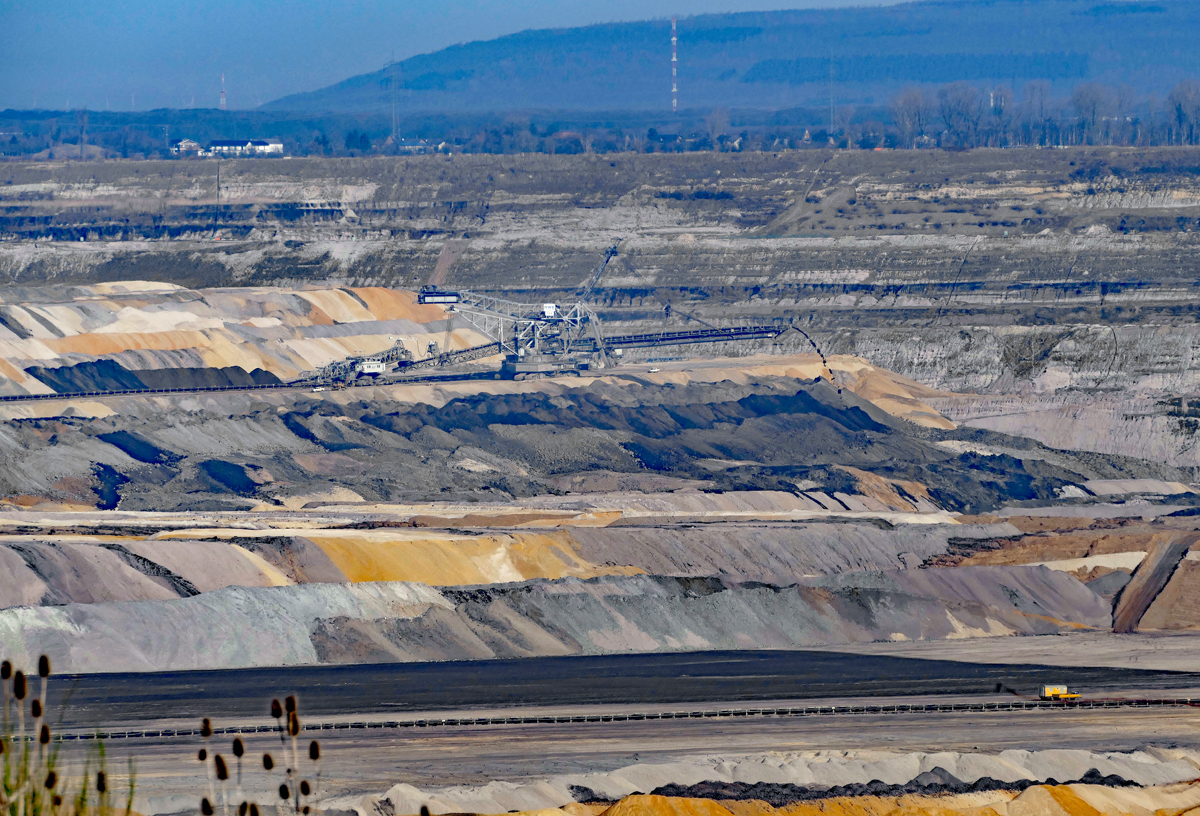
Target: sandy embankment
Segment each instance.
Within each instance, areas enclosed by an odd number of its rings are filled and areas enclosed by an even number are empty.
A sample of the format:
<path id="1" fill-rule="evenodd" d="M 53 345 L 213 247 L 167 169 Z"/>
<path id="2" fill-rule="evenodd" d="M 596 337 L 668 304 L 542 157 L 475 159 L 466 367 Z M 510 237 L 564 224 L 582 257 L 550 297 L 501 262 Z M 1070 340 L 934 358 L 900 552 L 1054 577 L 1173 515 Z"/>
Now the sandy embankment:
<path id="1" fill-rule="evenodd" d="M 573 803 L 585 788 L 595 797 L 619 802 L 613 805 L 586 806 L 589 814 L 635 812 L 652 816 L 691 812 L 692 803 L 704 803 L 697 812 L 742 815 L 786 813 L 790 816 L 885 816 L 896 811 L 905 814 L 963 812 L 976 816 L 994 816 L 976 808 L 991 807 L 997 816 L 1096 816 L 1096 811 L 1107 814 L 1145 814 L 1200 806 L 1200 785 L 1185 784 L 1199 775 L 1200 755 L 1181 749 L 1154 749 L 1130 753 L 1053 750 L 1007 750 L 997 754 L 945 752 L 835 751 L 696 757 L 665 763 L 642 762 L 607 772 L 567 775 L 523 782 L 494 782 L 484 785 L 421 789 L 398 783 L 383 795 L 345 798 L 329 804 L 355 808 L 360 813 L 415 814 L 423 804 L 435 814 L 471 812 L 483 814 L 541 811 L 579 815 L 581 807 Z M 1023 792 L 1001 790 L 973 793 L 953 793 L 980 780 L 1019 783 L 1081 779 L 1089 775 L 1116 776 L 1145 787 L 1119 788 L 1072 784 L 1069 790 L 1096 808 L 1056 810 L 1045 798 L 1046 788 L 1033 787 Z M 879 788 L 876 795 L 822 795 L 833 786 L 869 785 Z M 671 797 L 643 795 L 666 786 L 676 791 Z M 793 802 L 772 808 L 764 799 Z M 940 792 L 921 795 L 926 786 Z M 905 786 L 908 790 L 887 790 L 888 786 Z"/>
<path id="2" fill-rule="evenodd" d="M 706 579 L 635 575 L 440 589 L 417 583 L 310 584 L 264 588 L 229 587 L 179 600 L 22 607 L 0 610 L 0 647 L 14 662 L 29 665 L 45 652 L 63 672 L 144 671 L 561 655 L 803 647 L 821 644 L 1008 636 L 1110 627 L 1109 605 L 1069 575 L 1044 568 L 980 567 L 931 571 L 868 572 L 815 578 L 787 587 Z"/>

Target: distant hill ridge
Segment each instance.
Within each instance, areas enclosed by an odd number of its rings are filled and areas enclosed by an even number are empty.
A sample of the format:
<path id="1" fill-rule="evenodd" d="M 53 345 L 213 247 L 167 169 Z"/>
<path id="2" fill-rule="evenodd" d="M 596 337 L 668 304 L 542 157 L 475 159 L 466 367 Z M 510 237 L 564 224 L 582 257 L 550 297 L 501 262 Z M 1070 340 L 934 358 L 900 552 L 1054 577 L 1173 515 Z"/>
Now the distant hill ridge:
<path id="1" fill-rule="evenodd" d="M 682 108 L 717 106 L 776 108 L 828 104 L 831 51 L 835 93 L 842 104 L 883 104 L 897 89 L 910 84 L 941 84 L 960 80 L 1018 86 L 1030 80 L 1047 80 L 1059 92 L 1083 81 L 1132 85 L 1138 93 L 1164 93 L 1185 77 L 1200 75 L 1200 4 L 1186 0 L 1099 2 L 1095 0 L 954 0 L 881 7 L 698 15 L 679 19 L 679 100 Z M 670 106 L 669 19 L 522 32 L 493 40 L 468 43 L 426 54 L 310 92 L 289 96 L 263 105 L 264 109 L 301 111 L 384 112 L 394 101 L 401 110 L 489 111 L 527 109 L 661 109 Z"/>

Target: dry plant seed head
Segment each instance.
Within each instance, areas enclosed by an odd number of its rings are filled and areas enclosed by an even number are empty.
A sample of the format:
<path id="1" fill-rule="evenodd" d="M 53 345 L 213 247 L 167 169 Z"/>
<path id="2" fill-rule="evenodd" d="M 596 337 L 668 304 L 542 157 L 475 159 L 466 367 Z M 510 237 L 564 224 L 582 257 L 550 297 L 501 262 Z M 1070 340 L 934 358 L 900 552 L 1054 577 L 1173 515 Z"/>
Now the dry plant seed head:
<path id="1" fill-rule="evenodd" d="M 52 799 L 53 804 L 56 808 L 61 806 L 63 801 L 61 796 L 56 794 Z"/>
<path id="2" fill-rule="evenodd" d="M 289 712 L 288 725 L 288 734 L 293 737 L 298 736 L 300 729 L 300 725 L 298 717 L 295 711 Z"/>
<path id="3" fill-rule="evenodd" d="M 287 712 L 292 713 L 296 712 L 296 701 L 294 696 L 288 696 L 285 700 L 285 708 Z"/>
<path id="4" fill-rule="evenodd" d="M 281 800 L 285 801 L 290 799 L 290 790 L 286 784 L 281 784 L 279 787 L 278 792 Z"/>
<path id="5" fill-rule="evenodd" d="M 318 742 L 314 740 L 310 743 L 309 752 L 310 759 L 315 762 L 319 760 L 320 756 L 320 748 Z"/>
<path id="6" fill-rule="evenodd" d="M 202 748 L 198 751 L 197 759 L 203 762 L 207 760 L 207 753 L 206 749 Z"/>
<path id="7" fill-rule="evenodd" d="M 10 661 L 4 660 L 0 665 L 0 679 L 6 681 L 10 679 L 12 675 L 12 665 Z"/>
<path id="8" fill-rule="evenodd" d="M 259 816 L 259 811 L 256 803 L 251 803 L 249 811 L 249 816 Z"/>
<path id="9" fill-rule="evenodd" d="M 238 812 L 239 816 L 246 816 L 248 809 L 248 803 L 244 801 L 239 805 Z"/>
<path id="10" fill-rule="evenodd" d="M 300 787 L 301 794 L 308 797 L 311 793 L 311 786 L 307 780 L 302 780 Z"/>
<path id="11" fill-rule="evenodd" d="M 213 806 L 207 798 L 203 798 L 201 805 L 201 810 L 204 816 L 213 816 L 214 812 Z"/>
<path id="12" fill-rule="evenodd" d="M 201 736 L 206 739 L 212 736 L 212 729 L 210 721 L 208 718 L 204 718 L 202 722 L 201 732 Z"/>
<path id="13" fill-rule="evenodd" d="M 55 771 L 51 770 L 47 775 L 44 784 L 47 789 L 52 789 L 56 786 L 57 778 Z"/>
<path id="14" fill-rule="evenodd" d="M 218 755 L 214 755 L 214 760 L 218 780 L 225 781 L 229 778 L 227 766 L 222 756 Z"/>
<path id="15" fill-rule="evenodd" d="M 31 712 L 33 717 L 37 718 L 42 716 L 42 706 L 40 700 L 34 698 L 31 703 Z"/>
<path id="16" fill-rule="evenodd" d="M 271 716 L 276 719 L 280 719 L 283 714 L 283 710 L 279 700 L 273 699 L 271 703 Z"/>
<path id="17" fill-rule="evenodd" d="M 232 745 L 232 751 L 235 756 L 240 759 L 244 754 L 244 746 L 242 740 L 239 738 L 234 738 Z"/>
<path id="18" fill-rule="evenodd" d="M 104 771 L 98 771 L 96 778 L 96 788 L 98 792 L 102 793 L 106 792 L 107 787 L 106 780 L 106 775 Z"/>
<path id="19" fill-rule="evenodd" d="M 21 700 L 25 698 L 27 689 L 26 684 L 26 678 L 24 673 L 20 671 L 16 671 L 13 676 L 13 694 L 16 699 Z"/>
<path id="20" fill-rule="evenodd" d="M 306 805 L 302 808 L 302 813 L 306 816 L 310 813 L 310 807 Z"/>
<path id="21" fill-rule="evenodd" d="M 274 761 L 272 757 L 268 752 L 263 755 L 263 766 L 265 770 L 270 771 L 274 768 Z"/>
<path id="22" fill-rule="evenodd" d="M 39 741 L 41 745 L 48 745 L 50 742 L 50 731 L 48 725 L 43 725 L 39 737 Z"/>
<path id="23" fill-rule="evenodd" d="M 420 816 L 430 816 L 430 812 L 428 806 L 422 805 L 420 812 Z"/>
<path id="24" fill-rule="evenodd" d="M 50 661 L 47 655 L 40 655 L 38 663 L 38 673 L 40 678 L 46 678 L 50 676 L 51 670 Z"/>

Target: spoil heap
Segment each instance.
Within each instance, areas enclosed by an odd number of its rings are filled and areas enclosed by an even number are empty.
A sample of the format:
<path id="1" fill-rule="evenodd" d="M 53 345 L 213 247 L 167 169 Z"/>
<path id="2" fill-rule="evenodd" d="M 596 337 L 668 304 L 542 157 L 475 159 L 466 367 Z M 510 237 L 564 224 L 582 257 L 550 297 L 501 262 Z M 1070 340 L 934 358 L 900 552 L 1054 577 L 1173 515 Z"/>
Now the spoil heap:
<path id="1" fill-rule="evenodd" d="M 174 285 L 133 281 L 107 285 L 5 289 L 0 309 L 0 395 L 62 393 L 135 389 L 196 388 L 232 385 L 270 384 L 291 380 L 348 356 L 377 354 L 399 342 L 418 360 L 425 355 L 430 341 L 444 349 L 466 348 L 486 341 L 475 332 L 451 327 L 442 307 L 417 304 L 414 293 L 373 287 L 334 289 L 222 289 L 190 290 Z"/>
<path id="2" fill-rule="evenodd" d="M 364 662 L 427 661 L 557 655 L 800 647 L 821 644 L 1042 634 L 1112 625 L 1108 605 L 1069 575 L 1043 568 L 996 567 L 940 570 L 935 577 L 911 571 L 849 574 L 792 586 L 728 583 L 718 579 L 622 576 L 441 589 L 415 583 L 310 584 L 270 588 L 228 587 L 181 600 L 78 604 L 0 610 L 0 645 L 17 660 L 46 651 L 67 672 L 149 671 Z"/>
<path id="3" fill-rule="evenodd" d="M 667 815 L 696 802 L 738 814 L 839 814 L 940 813 L 959 810 L 978 816 L 993 816 L 983 806 L 1002 816 L 1043 812 L 1037 807 L 1025 810 L 1029 804 L 1046 802 L 1039 790 L 1089 791 L 1088 799 L 1102 814 L 1147 813 L 1200 801 L 1200 789 L 1179 783 L 1195 779 L 1200 756 L 1188 751 L 1164 749 L 1128 753 L 1051 750 L 1007 750 L 997 754 L 944 752 L 834 751 L 684 757 L 667 763 L 643 762 L 605 772 L 565 775 L 519 783 L 497 781 L 484 785 L 420 789 L 408 784 L 396 784 L 384 795 L 345 798 L 333 804 L 366 812 L 414 813 L 424 804 L 435 814 L 461 812 L 492 814 L 520 811 L 583 813 L 576 801 L 586 802 L 589 815 L 629 806 Z M 1051 780 L 1087 782 L 1061 786 Z M 1066 809 L 1073 816 L 1094 811 Z M 1058 816 L 1061 812 L 1050 807 L 1044 812 Z"/>

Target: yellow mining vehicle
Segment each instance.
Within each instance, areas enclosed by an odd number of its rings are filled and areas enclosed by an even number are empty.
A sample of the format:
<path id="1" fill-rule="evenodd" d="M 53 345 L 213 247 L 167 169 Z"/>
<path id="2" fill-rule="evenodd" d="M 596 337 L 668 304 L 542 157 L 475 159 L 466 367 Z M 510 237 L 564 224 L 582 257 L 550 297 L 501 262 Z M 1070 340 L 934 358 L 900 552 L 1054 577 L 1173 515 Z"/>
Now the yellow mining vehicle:
<path id="1" fill-rule="evenodd" d="M 1076 700 L 1081 698 L 1081 694 L 1069 692 L 1067 685 L 1043 685 L 1040 689 L 1040 699 L 1044 701 L 1055 701 Z"/>

